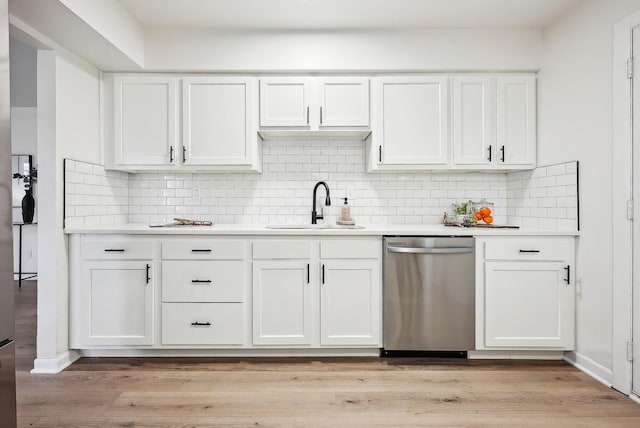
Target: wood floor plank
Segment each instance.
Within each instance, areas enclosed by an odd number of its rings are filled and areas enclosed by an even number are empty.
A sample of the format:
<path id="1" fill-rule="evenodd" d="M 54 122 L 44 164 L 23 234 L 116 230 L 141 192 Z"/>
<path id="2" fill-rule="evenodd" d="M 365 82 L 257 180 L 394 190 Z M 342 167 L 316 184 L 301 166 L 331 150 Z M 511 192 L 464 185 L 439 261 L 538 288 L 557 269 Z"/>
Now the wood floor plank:
<path id="1" fill-rule="evenodd" d="M 36 285 L 28 281 L 16 292 L 18 421 L 20 427 L 62 428 L 73 427 L 147 427 L 151 428 L 204 427 L 464 427 L 640 428 L 640 405 L 561 361 L 511 361 L 356 358 L 83 358 L 58 375 L 33 375 L 29 372 L 35 359 Z"/>

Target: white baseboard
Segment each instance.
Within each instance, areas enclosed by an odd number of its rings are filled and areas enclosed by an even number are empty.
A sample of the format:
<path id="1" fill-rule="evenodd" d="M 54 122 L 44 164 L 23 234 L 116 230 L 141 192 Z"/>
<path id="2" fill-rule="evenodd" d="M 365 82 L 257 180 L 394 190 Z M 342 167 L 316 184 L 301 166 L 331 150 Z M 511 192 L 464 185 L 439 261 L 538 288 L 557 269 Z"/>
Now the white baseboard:
<path id="1" fill-rule="evenodd" d="M 519 359 L 542 360 L 562 360 L 563 356 L 563 351 L 518 351 L 496 350 L 478 350 L 474 351 L 468 351 L 468 359 Z"/>
<path id="2" fill-rule="evenodd" d="M 242 357 L 359 357 L 380 357 L 380 350 L 377 348 L 345 348 L 343 349 L 86 349 L 78 351 L 81 357 Z"/>
<path id="3" fill-rule="evenodd" d="M 80 358 L 80 353 L 70 350 L 61 354 L 58 354 L 56 358 L 47 359 L 39 358 L 34 361 L 34 367 L 31 371 L 32 374 L 55 374 L 59 373 L 69 366 L 74 362 Z"/>
<path id="4" fill-rule="evenodd" d="M 575 367 L 592 377 L 608 387 L 612 387 L 613 374 L 611 369 L 605 367 L 586 356 L 576 352 L 567 352 L 564 357 L 564 360 Z"/>

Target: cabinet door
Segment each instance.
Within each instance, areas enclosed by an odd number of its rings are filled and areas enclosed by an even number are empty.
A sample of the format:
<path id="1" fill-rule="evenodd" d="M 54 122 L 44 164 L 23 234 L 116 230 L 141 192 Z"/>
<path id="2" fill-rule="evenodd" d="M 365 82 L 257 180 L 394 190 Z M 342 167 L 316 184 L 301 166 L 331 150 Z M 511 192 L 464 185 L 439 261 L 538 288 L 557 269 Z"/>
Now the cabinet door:
<path id="1" fill-rule="evenodd" d="M 321 267 L 321 345 L 363 345 L 380 346 L 380 274 L 378 261 L 350 261 L 323 261 Z"/>
<path id="2" fill-rule="evenodd" d="M 498 76 L 497 81 L 497 155 L 499 164 L 510 165 L 535 166 L 536 160 L 536 99 L 535 76 Z"/>
<path id="3" fill-rule="evenodd" d="M 114 81 L 114 163 L 121 165 L 169 165 L 175 162 L 175 140 L 176 120 L 175 79 L 171 77 L 145 76 L 115 76 Z"/>
<path id="4" fill-rule="evenodd" d="M 310 261 L 303 260 L 265 260 L 253 262 L 253 344 L 258 345 L 311 345 L 312 321 L 312 306 Z"/>
<path id="5" fill-rule="evenodd" d="M 495 92 L 492 78 L 479 76 L 453 77 L 453 160 L 455 165 L 489 165 L 495 160 L 495 123 L 496 119 L 495 104 Z"/>
<path id="6" fill-rule="evenodd" d="M 153 345 L 153 302 L 154 290 L 151 261 L 140 261 L 138 262 L 86 262 L 84 265 L 82 323 L 83 338 L 85 345 Z"/>
<path id="7" fill-rule="evenodd" d="M 381 107 L 378 132 L 382 134 L 382 143 L 375 150 L 379 151 L 379 160 L 381 164 L 445 165 L 448 161 L 448 77 L 417 77 L 387 78 L 380 79 L 379 100 Z"/>
<path id="8" fill-rule="evenodd" d="M 319 127 L 365 127 L 369 125 L 369 79 L 356 77 L 351 78 L 338 77 L 334 78 L 318 78 L 319 102 Z"/>
<path id="9" fill-rule="evenodd" d="M 311 82 L 310 78 L 302 77 L 287 77 L 285 78 L 266 78 L 260 79 L 260 125 L 266 127 L 308 127 L 310 123 L 310 119 L 312 103 L 311 96 Z"/>
<path id="10" fill-rule="evenodd" d="M 575 308 L 573 279 L 569 265 L 562 263 L 528 262 L 485 262 L 484 311 L 485 346 L 489 348 L 493 347 L 516 348 L 539 348 L 574 349 L 574 314 Z"/>
<path id="11" fill-rule="evenodd" d="M 214 77 L 198 78 L 183 78 L 183 151 L 182 156 L 185 165 L 251 165 L 256 138 L 252 136 L 252 122 L 251 118 L 254 89 L 254 80 L 250 78 L 234 77 Z"/>

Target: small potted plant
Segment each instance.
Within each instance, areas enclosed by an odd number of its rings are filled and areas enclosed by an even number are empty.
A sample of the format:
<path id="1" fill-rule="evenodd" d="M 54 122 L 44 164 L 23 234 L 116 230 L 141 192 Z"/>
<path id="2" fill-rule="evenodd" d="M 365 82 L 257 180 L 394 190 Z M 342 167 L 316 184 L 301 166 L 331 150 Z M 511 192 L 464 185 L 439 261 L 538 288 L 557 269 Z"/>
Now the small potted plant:
<path id="1" fill-rule="evenodd" d="M 26 225 L 32 223 L 35 211 L 35 201 L 33 195 L 33 186 L 37 180 L 37 167 L 32 167 L 28 175 L 20 173 L 13 173 L 13 179 L 22 179 L 24 183 L 25 195 L 22 200 L 22 213 L 23 221 Z"/>

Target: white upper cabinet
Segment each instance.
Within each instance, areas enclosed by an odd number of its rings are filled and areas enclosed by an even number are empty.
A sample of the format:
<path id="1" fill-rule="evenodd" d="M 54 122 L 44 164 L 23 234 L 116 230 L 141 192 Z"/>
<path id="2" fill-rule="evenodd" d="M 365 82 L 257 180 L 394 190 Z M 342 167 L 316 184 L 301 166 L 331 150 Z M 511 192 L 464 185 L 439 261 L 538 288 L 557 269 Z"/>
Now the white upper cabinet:
<path id="1" fill-rule="evenodd" d="M 203 76 L 117 75 L 105 74 L 105 168 L 127 171 L 260 171 L 260 162 L 257 129 L 257 78 L 244 76 L 235 77 Z M 181 130 L 182 138 L 176 137 Z"/>
<path id="2" fill-rule="evenodd" d="M 481 76 L 455 76 L 453 80 L 453 159 L 455 165 L 489 165 L 494 161 L 495 141 L 495 85 L 493 77 Z"/>
<path id="3" fill-rule="evenodd" d="M 113 83 L 114 87 L 113 102 L 114 111 L 113 154 L 113 164 L 120 165 L 170 166 L 175 164 L 176 132 L 176 79 L 172 77 L 150 76 L 115 76 Z"/>
<path id="4" fill-rule="evenodd" d="M 362 77 L 267 77 L 260 79 L 260 126 L 264 128 L 296 128 L 313 131 L 332 128 L 355 128 L 361 130 L 369 126 L 369 79 Z"/>
<path id="5" fill-rule="evenodd" d="M 498 161 L 499 165 L 512 166 L 535 167 L 536 157 L 536 87 L 535 76 L 530 75 L 520 76 L 497 76 L 497 137 Z"/>
<path id="6" fill-rule="evenodd" d="M 369 80 L 366 78 L 352 77 L 354 78 L 342 77 L 327 77 L 318 79 L 319 127 L 365 127 L 369 126 Z"/>
<path id="7" fill-rule="evenodd" d="M 260 125 L 264 127 L 308 127 L 310 124 L 310 111 L 312 102 L 311 97 L 311 78 L 305 77 L 273 77 L 260 79 Z"/>
<path id="8" fill-rule="evenodd" d="M 253 123 L 251 106 L 254 95 L 255 79 L 240 77 L 189 77 L 183 79 L 183 118 L 182 161 L 185 166 L 198 165 L 250 165 L 254 162 L 257 136 Z"/>
<path id="9" fill-rule="evenodd" d="M 370 152 L 373 169 L 385 170 L 385 166 L 410 166 L 419 169 L 436 166 L 445 167 L 448 162 L 448 121 L 449 117 L 448 108 L 449 78 L 445 76 L 425 76 L 384 77 L 376 80 L 376 107 Z"/>

